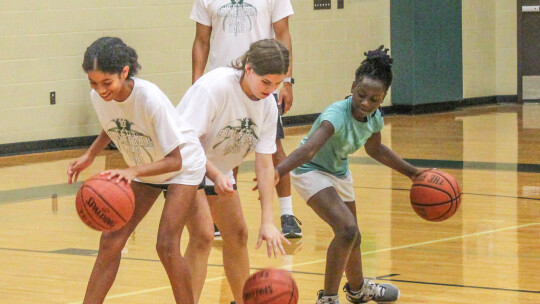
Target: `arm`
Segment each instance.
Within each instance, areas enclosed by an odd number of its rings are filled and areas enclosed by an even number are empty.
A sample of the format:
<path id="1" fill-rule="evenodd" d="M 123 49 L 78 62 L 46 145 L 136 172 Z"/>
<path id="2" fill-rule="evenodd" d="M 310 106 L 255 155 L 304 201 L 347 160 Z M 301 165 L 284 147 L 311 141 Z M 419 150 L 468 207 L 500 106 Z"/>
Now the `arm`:
<path id="1" fill-rule="evenodd" d="M 192 83 L 193 83 L 204 74 L 205 67 L 208 59 L 210 47 L 210 39 L 212 30 L 212 26 L 207 26 L 197 22 L 196 25 L 196 33 L 192 49 Z"/>
<path id="2" fill-rule="evenodd" d="M 110 179 L 117 177 L 116 181 L 118 182 L 123 179 L 130 183 L 135 177 L 150 176 L 158 175 L 171 172 L 178 171 L 182 168 L 182 159 L 179 146 L 174 149 L 162 159 L 158 161 L 150 163 L 135 166 L 124 169 L 116 169 L 103 171 L 102 174 L 108 174 Z"/>
<path id="3" fill-rule="evenodd" d="M 67 173 L 68 175 L 68 183 L 77 182 L 80 172 L 87 168 L 87 167 L 91 165 L 97 155 L 108 145 L 111 140 L 107 134 L 104 130 L 102 130 L 89 149 L 80 157 L 74 161 L 70 163 Z"/>
<path id="4" fill-rule="evenodd" d="M 413 180 L 415 178 L 423 171 L 413 166 L 401 158 L 394 152 L 385 145 L 381 143 L 381 136 L 380 132 L 374 134 L 366 141 L 365 148 L 368 155 L 379 162 L 408 177 Z"/>
<path id="5" fill-rule="evenodd" d="M 334 126 L 330 122 L 325 120 L 321 124 L 312 134 L 307 140 L 305 144 L 295 150 L 284 160 L 277 166 L 275 170 L 280 177 L 301 165 L 311 160 L 314 156 L 322 147 L 329 139 L 334 133 Z"/>
<path id="6" fill-rule="evenodd" d="M 280 41 L 288 48 L 289 52 L 289 68 L 286 77 L 292 77 L 292 73 L 293 69 L 292 65 L 293 59 L 292 42 L 290 32 L 289 30 L 288 17 L 286 17 L 274 23 L 273 26 L 276 37 L 276 39 Z M 278 106 L 285 102 L 285 107 L 283 113 L 284 114 L 289 111 L 292 106 L 293 100 L 292 83 L 284 83 L 279 93 Z"/>
<path id="7" fill-rule="evenodd" d="M 266 240 L 268 256 L 271 257 L 272 251 L 277 258 L 277 249 L 284 255 L 286 254 L 282 245 L 282 241 L 288 242 L 277 228 L 273 225 L 273 210 L 272 206 L 273 202 L 274 176 L 274 168 L 271 154 L 266 154 L 256 153 L 255 166 L 255 171 L 257 179 L 259 183 L 259 194 L 261 205 L 261 225 L 256 249 L 260 247 L 263 240 Z"/>

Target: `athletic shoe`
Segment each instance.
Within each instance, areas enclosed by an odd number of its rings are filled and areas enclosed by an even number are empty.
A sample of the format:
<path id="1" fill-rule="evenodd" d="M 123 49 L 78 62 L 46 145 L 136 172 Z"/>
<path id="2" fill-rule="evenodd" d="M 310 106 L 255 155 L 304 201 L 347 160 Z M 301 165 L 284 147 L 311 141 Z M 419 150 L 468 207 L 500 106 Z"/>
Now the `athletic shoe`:
<path id="1" fill-rule="evenodd" d="M 346 294 L 347 300 L 354 304 L 362 303 L 366 303 L 373 300 L 378 303 L 393 303 L 399 298 L 400 294 L 399 289 L 395 286 L 391 284 L 377 284 L 370 280 L 364 278 L 364 283 L 362 287 L 359 291 L 355 292 L 351 291 L 350 288 L 349 283 L 346 283 L 343 289 Z"/>
<path id="2" fill-rule="evenodd" d="M 302 237 L 302 231 L 298 224 L 302 225 L 302 224 L 299 219 L 294 216 L 294 215 L 285 214 L 281 216 L 281 222 L 282 232 L 286 238 L 298 238 Z"/>
<path id="3" fill-rule="evenodd" d="M 217 237 L 221 236 L 221 234 L 217 226 L 214 224 L 214 236 Z"/>
<path id="4" fill-rule="evenodd" d="M 323 290 L 319 290 L 318 293 L 316 304 L 340 304 L 338 295 L 330 296 L 324 296 L 323 293 L 324 292 Z"/>

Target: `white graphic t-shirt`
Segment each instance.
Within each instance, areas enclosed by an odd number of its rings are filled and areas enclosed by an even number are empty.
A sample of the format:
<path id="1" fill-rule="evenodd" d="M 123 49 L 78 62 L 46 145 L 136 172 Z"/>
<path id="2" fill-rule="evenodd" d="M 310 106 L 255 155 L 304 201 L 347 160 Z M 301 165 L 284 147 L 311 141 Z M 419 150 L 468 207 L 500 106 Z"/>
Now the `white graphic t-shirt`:
<path id="1" fill-rule="evenodd" d="M 290 0 L 195 0 L 194 4 L 190 17 L 193 20 L 204 25 L 212 27 L 212 36 L 209 57 L 210 66 L 209 69 L 212 70 L 217 67 L 230 66 L 232 61 L 243 55 L 249 48 L 252 43 L 262 39 L 274 38 L 273 23 L 294 14 Z"/>
<path id="2" fill-rule="evenodd" d="M 199 137 L 208 158 L 222 173 L 226 174 L 231 170 L 241 164 L 243 159 L 251 152 L 255 151 L 262 154 L 273 154 L 276 150 L 275 140 L 276 134 L 277 109 L 275 105 L 276 101 L 272 94 L 261 100 L 253 101 L 244 93 L 240 85 L 241 72 L 230 67 L 222 67 L 213 70 L 202 76 L 188 90 L 177 107 L 178 112 L 183 120 L 187 121 L 192 126 Z"/>
<path id="3" fill-rule="evenodd" d="M 182 169 L 177 172 L 172 172 L 156 176 L 142 177 L 135 179 L 147 183 L 186 183 L 196 185 L 202 181 L 202 177 L 197 181 L 187 181 L 178 175 L 184 172 L 204 170 L 206 159 L 198 138 L 192 128 L 181 120 L 167 96 L 154 84 L 148 81 L 132 77 L 134 81 L 134 87 L 129 97 L 121 102 L 103 100 L 95 90 L 90 91 L 92 103 L 102 127 L 121 152 L 126 163 L 130 166 L 151 163 L 162 159 L 174 149 L 180 146 L 182 158 Z"/>

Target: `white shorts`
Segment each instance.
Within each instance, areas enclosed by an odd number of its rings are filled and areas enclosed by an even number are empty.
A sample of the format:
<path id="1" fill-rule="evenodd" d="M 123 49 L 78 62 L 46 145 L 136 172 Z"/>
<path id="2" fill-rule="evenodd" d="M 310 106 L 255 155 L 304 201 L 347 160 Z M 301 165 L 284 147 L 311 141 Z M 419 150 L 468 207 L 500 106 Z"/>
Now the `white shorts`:
<path id="1" fill-rule="evenodd" d="M 333 187 L 344 202 L 348 202 L 355 201 L 352 175 L 349 172 L 341 178 L 325 172 L 316 170 L 313 170 L 302 174 L 295 174 L 294 172 L 290 172 L 291 180 L 295 188 L 302 198 L 307 202 L 313 195 L 326 188 Z"/>

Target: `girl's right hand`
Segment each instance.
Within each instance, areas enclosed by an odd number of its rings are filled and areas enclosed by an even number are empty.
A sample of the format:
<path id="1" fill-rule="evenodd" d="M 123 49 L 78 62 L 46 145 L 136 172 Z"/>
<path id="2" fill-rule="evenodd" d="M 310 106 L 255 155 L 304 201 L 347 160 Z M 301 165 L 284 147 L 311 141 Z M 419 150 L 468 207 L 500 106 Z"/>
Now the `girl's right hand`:
<path id="1" fill-rule="evenodd" d="M 217 194 L 220 195 L 231 195 L 235 192 L 233 184 L 229 178 L 223 174 L 219 173 L 215 178 L 215 180 L 213 180 L 214 184 L 214 188 Z"/>
<path id="2" fill-rule="evenodd" d="M 92 157 L 91 159 L 87 154 L 84 154 L 84 155 L 75 160 L 71 162 L 67 171 L 68 177 L 68 184 L 72 184 L 73 182 L 77 182 L 78 178 L 80 172 L 87 168 L 89 166 L 90 166 L 93 161 Z"/>

